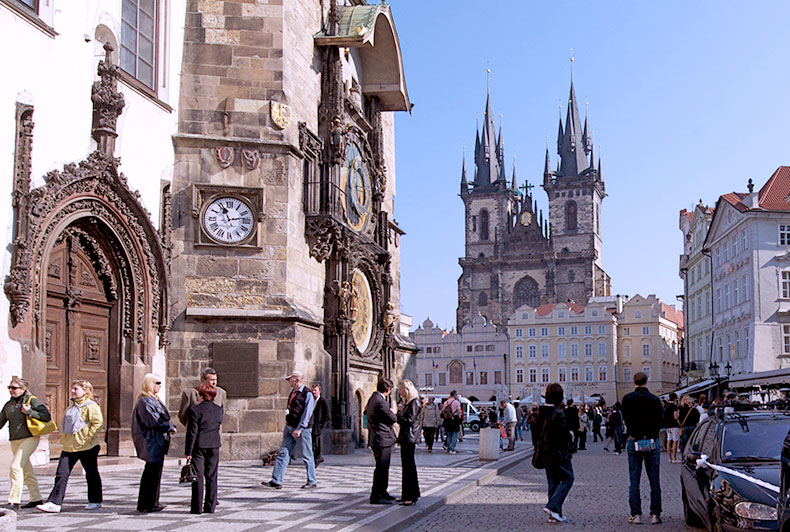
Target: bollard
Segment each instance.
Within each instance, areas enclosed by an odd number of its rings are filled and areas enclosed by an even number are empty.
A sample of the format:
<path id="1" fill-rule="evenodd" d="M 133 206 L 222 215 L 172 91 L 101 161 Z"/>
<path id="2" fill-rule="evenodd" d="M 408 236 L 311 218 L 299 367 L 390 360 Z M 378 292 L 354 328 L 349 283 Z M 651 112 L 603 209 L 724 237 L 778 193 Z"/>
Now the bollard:
<path id="1" fill-rule="evenodd" d="M 479 453 L 479 460 L 498 460 L 500 452 L 500 432 L 499 428 L 484 428 L 480 430 Z"/>

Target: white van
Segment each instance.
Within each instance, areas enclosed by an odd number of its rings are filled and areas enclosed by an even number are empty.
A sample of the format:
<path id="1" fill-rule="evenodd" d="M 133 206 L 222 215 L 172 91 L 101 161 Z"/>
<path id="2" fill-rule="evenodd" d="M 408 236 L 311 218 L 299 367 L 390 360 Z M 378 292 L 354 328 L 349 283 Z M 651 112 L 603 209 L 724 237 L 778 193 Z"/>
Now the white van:
<path id="1" fill-rule="evenodd" d="M 460 395 L 457 395 L 462 407 L 464 416 L 464 426 L 469 428 L 472 432 L 478 432 L 482 425 L 481 415 L 477 407 L 471 403 L 468 399 Z M 435 397 L 435 403 L 440 406 L 449 397 L 448 395 L 434 394 L 426 394 Z"/>

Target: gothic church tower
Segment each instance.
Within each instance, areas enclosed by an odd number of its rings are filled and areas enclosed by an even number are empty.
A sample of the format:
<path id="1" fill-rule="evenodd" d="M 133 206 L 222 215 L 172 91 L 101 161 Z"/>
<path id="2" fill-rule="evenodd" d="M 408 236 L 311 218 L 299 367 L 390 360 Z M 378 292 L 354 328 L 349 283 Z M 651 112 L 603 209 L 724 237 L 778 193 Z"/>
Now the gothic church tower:
<path id="1" fill-rule="evenodd" d="M 573 82 L 571 81 L 569 99 L 565 123 L 559 122 L 557 148 L 560 159 L 557 170 L 551 173 L 548 149 L 546 154 L 543 187 L 548 196 L 552 246 L 558 259 L 555 271 L 556 299 L 560 302 L 571 300 L 585 303 L 590 296 L 608 295 L 610 290 L 610 279 L 601 266 L 601 204 L 606 194 L 599 159 L 597 170 L 595 166 L 593 144 L 586 116 L 582 128 Z"/>

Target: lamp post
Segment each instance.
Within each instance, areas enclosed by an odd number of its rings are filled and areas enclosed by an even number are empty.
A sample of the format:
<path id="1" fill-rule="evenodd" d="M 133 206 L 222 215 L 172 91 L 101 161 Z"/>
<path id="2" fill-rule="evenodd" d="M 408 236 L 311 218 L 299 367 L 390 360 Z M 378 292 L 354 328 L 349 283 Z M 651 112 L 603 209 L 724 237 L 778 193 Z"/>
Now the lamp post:
<path id="1" fill-rule="evenodd" d="M 716 396 L 720 395 L 721 392 L 719 384 L 720 379 L 718 369 L 719 371 L 719 365 L 713 360 L 709 366 L 709 370 L 711 375 L 715 380 L 716 386 Z"/>

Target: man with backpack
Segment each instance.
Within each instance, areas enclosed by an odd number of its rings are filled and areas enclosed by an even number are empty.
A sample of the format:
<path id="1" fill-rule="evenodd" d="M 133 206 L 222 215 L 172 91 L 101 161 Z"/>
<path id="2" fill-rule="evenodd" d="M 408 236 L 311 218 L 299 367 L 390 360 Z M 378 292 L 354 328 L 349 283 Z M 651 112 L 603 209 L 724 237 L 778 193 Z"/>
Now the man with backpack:
<path id="1" fill-rule="evenodd" d="M 457 397 L 457 392 L 453 390 L 447 400 L 442 404 L 441 411 L 442 424 L 446 433 L 446 441 L 445 445 L 446 451 L 450 454 L 457 454 L 456 447 L 462 419 L 462 411 L 460 402 Z"/>
<path id="2" fill-rule="evenodd" d="M 644 464 L 650 484 L 650 501 L 651 524 L 661 524 L 661 494 L 659 473 L 660 455 L 658 438 L 663 419 L 661 400 L 647 389 L 648 376 L 643 372 L 637 372 L 634 376 L 635 391 L 625 395 L 622 402 L 623 416 L 627 431 L 627 443 L 626 447 L 628 459 L 630 483 L 629 494 L 630 516 L 628 522 L 634 524 L 641 524 L 641 506 L 640 485 L 642 465 Z"/>
<path id="3" fill-rule="evenodd" d="M 548 514 L 550 522 L 564 522 L 568 519 L 562 514 L 562 505 L 570 490 L 574 481 L 572 462 L 572 432 L 567 422 L 565 414 L 560 408 L 564 395 L 563 387 L 558 383 L 553 383 L 548 385 L 545 393 L 546 405 L 540 407 L 537 421 L 534 428 L 539 434 L 533 455 L 532 464 L 539 469 L 545 469 L 547 478 L 549 499 L 544 511 Z"/>

